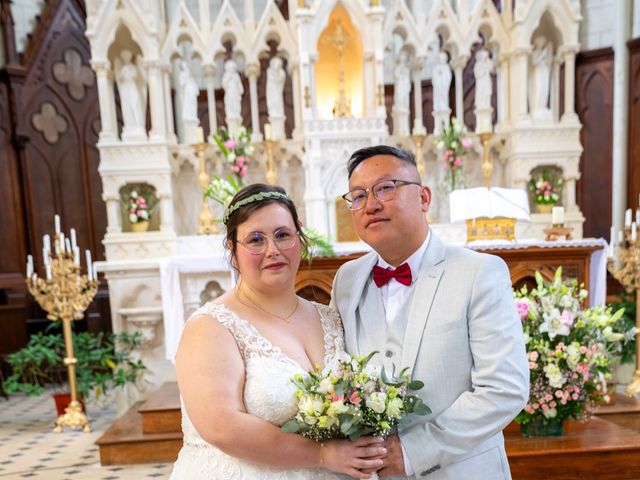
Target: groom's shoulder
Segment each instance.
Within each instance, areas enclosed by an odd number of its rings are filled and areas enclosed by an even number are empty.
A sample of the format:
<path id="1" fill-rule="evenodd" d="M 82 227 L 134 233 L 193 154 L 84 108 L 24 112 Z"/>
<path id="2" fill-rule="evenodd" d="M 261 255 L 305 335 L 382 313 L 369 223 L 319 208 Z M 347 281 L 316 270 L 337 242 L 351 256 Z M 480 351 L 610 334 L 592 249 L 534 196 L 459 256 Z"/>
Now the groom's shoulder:
<path id="1" fill-rule="evenodd" d="M 341 276 L 349 276 L 354 274 L 366 266 L 371 264 L 377 254 L 374 252 L 368 252 L 360 257 L 346 262 L 338 269 L 338 274 Z"/>

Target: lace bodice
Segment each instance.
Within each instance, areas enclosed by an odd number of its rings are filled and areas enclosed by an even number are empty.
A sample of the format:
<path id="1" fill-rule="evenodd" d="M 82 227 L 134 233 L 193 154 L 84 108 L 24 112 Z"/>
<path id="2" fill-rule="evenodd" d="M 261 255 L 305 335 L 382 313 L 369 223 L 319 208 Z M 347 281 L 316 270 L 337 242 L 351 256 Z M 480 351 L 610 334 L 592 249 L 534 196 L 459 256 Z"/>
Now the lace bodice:
<path id="1" fill-rule="evenodd" d="M 222 304 L 208 303 L 193 313 L 192 317 L 203 315 L 210 315 L 228 329 L 235 339 L 245 364 L 244 402 L 248 412 L 275 425 L 280 426 L 295 415 L 297 408 L 295 394 L 296 388 L 290 380 L 294 374 L 307 372 L 295 360 L 289 357 L 277 346 L 261 335 L 253 325 L 240 317 Z M 171 479 L 188 478 L 176 475 L 177 470 L 186 468 L 187 464 L 199 463 L 206 459 L 207 468 L 197 469 L 203 473 L 190 478 L 240 479 L 308 479 L 312 478 L 325 479 L 341 478 L 328 472 L 317 470 L 277 471 L 254 465 L 230 457 L 204 441 L 194 428 L 182 404 L 182 424 L 184 436 L 184 446 Z M 342 326 L 339 315 L 336 310 L 324 305 L 314 304 L 318 311 L 324 333 L 324 365 L 330 367 L 344 352 L 344 340 Z M 196 462 L 193 457 L 188 460 L 185 451 L 189 451 L 201 460 Z M 189 475 L 194 475 L 193 471 L 189 469 Z M 261 476 L 255 476 L 259 470 Z M 224 468 L 225 474 L 219 469 Z"/>

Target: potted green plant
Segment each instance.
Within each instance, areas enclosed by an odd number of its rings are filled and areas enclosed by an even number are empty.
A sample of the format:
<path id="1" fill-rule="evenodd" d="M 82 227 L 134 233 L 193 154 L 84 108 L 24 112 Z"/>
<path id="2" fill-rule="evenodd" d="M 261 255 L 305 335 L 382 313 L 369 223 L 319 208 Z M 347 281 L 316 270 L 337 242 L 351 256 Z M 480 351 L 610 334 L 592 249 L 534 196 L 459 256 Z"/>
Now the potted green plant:
<path id="1" fill-rule="evenodd" d="M 88 400 L 92 395 L 96 400 L 105 395 L 112 389 L 124 387 L 128 383 L 136 383 L 141 380 L 146 368 L 143 362 L 132 355 L 133 350 L 140 345 L 140 333 L 105 334 L 101 332 L 96 334 L 88 332 L 73 333 L 74 353 L 77 360 L 76 369 L 78 396 Z M 67 377 L 63 360 L 66 355 L 62 333 L 52 333 L 46 334 L 41 332 L 31 336 L 28 345 L 22 349 L 7 356 L 6 360 L 11 368 L 11 373 L 4 383 L 4 390 L 9 394 L 21 392 L 27 395 L 41 395 L 44 391 L 46 385 L 57 385 L 62 387 Z M 65 393 L 56 393 L 53 398 L 58 397 L 56 403 L 63 412 L 69 400 L 64 401 Z"/>

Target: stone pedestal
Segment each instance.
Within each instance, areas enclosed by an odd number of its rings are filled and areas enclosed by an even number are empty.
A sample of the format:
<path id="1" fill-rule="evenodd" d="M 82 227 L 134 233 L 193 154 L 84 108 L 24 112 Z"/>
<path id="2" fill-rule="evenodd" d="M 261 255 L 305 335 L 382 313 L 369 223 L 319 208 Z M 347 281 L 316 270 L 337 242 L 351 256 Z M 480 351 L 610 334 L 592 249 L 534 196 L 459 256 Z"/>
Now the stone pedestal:
<path id="1" fill-rule="evenodd" d="M 492 131 L 492 116 L 493 110 L 490 106 L 489 108 L 478 108 L 474 110 L 476 118 L 476 133 L 484 133 Z"/>
<path id="2" fill-rule="evenodd" d="M 277 140 L 286 139 L 285 130 L 285 117 L 269 117 L 269 122 L 271 126 L 272 139 Z"/>
<path id="3" fill-rule="evenodd" d="M 187 145 L 191 145 L 197 143 L 196 131 L 200 124 L 199 120 L 195 119 L 189 119 L 187 120 L 183 120 L 183 136 L 182 143 Z"/>
<path id="4" fill-rule="evenodd" d="M 434 134 L 440 134 L 442 127 L 443 122 L 445 126 L 449 124 L 451 111 L 449 108 L 445 111 L 433 111 L 434 125 Z"/>

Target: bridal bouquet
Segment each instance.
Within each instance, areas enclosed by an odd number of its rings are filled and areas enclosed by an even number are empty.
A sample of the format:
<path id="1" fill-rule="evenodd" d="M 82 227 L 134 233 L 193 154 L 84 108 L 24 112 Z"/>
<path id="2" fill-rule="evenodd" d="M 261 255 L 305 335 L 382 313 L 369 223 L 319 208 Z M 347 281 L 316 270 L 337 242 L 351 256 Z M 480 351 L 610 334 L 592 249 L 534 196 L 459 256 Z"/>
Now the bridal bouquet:
<path id="1" fill-rule="evenodd" d="M 366 356 L 347 357 L 339 362 L 336 368 L 308 372 L 307 377 L 300 374 L 291 379 L 297 387 L 298 411 L 295 418 L 285 423 L 281 428 L 288 433 L 299 433 L 306 437 L 319 441 L 335 438 L 347 438 L 354 440 L 366 435 L 379 436 L 383 437 L 389 435 L 395 426 L 409 422 L 408 414 L 428 415 L 431 411 L 418 396 L 411 393 L 421 389 L 424 385 L 422 381 L 412 380 L 407 368 L 403 369 L 398 377 L 387 378 L 384 368 L 380 370 L 367 365 L 371 358 L 378 352 L 375 351 Z"/>

